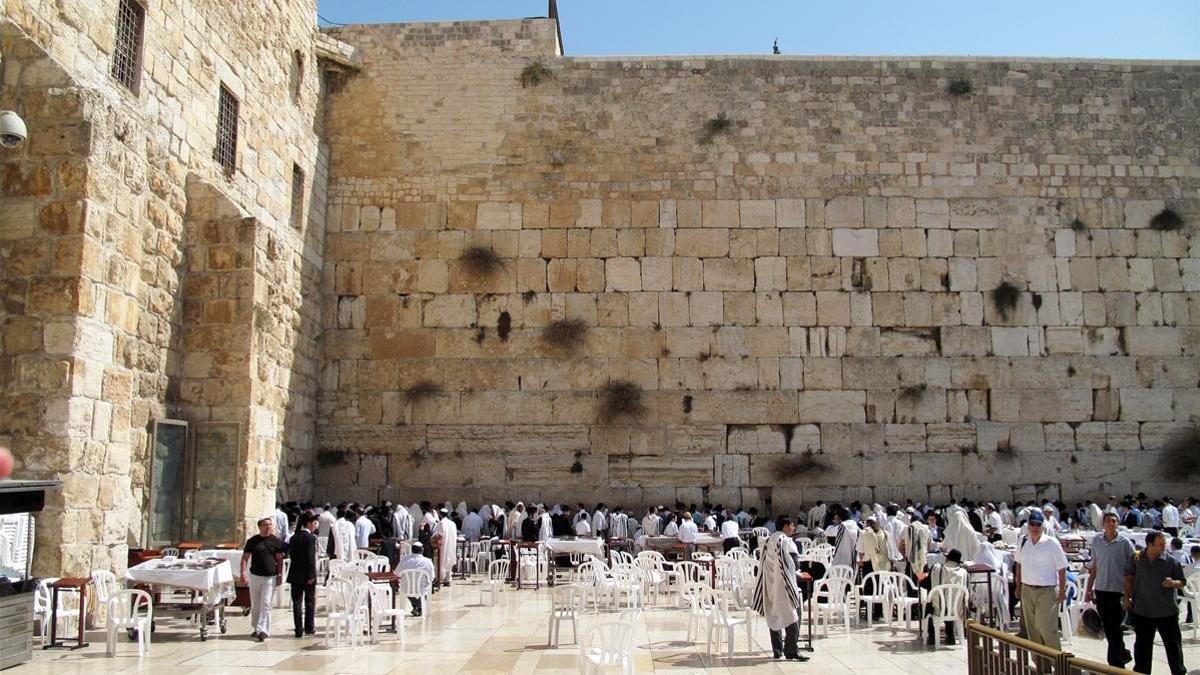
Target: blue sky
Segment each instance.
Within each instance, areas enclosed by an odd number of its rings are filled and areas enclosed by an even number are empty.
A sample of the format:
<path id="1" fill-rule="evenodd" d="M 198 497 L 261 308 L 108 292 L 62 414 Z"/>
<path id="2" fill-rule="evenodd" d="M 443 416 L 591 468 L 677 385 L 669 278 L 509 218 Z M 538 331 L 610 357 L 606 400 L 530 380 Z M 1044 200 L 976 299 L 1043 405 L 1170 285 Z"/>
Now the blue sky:
<path id="1" fill-rule="evenodd" d="M 950 55 L 1181 59 L 1200 59 L 1200 0 L 841 0 L 744 0 L 740 2 L 707 0 L 559 0 L 561 27 L 567 55 L 656 55 L 769 53 L 776 37 L 784 54 L 865 55 Z M 513 18 L 546 15 L 547 0 L 318 0 L 320 16 L 331 22 L 362 23 Z"/>

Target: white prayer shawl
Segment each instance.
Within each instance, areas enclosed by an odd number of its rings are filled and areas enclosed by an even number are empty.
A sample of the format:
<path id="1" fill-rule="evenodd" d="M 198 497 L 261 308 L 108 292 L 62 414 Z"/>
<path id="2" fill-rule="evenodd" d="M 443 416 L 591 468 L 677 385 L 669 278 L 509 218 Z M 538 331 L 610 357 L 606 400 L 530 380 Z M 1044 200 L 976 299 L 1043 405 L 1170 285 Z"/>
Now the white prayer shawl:
<path id="1" fill-rule="evenodd" d="M 364 514 L 357 519 L 354 524 L 355 532 L 355 542 L 357 547 L 361 549 L 369 548 L 369 540 L 370 536 L 375 533 L 375 527 L 372 521 Z"/>
<path id="2" fill-rule="evenodd" d="M 449 581 L 453 570 L 457 549 L 457 527 L 449 517 L 443 517 L 438 523 L 434 530 L 434 534 L 441 534 L 441 547 L 439 552 L 441 581 Z"/>
<path id="3" fill-rule="evenodd" d="M 404 541 L 409 541 L 414 539 L 413 525 L 414 523 L 413 518 L 406 508 L 399 506 L 396 507 L 392 516 L 393 536 L 397 539 Z"/>
<path id="4" fill-rule="evenodd" d="M 952 504 L 946 508 L 945 515 L 948 522 L 952 515 L 957 512 L 962 512 L 965 516 L 965 508 L 957 504 Z"/>
<path id="5" fill-rule="evenodd" d="M 754 609 L 765 618 L 769 629 L 775 631 L 782 630 L 799 620 L 797 609 L 799 602 L 799 593 L 796 583 L 796 573 L 794 560 L 792 555 L 797 553 L 796 545 L 791 538 L 776 532 L 766 543 L 756 583 L 753 602 Z"/>
<path id="6" fill-rule="evenodd" d="M 1005 525 L 1010 526 L 1014 526 L 1015 522 L 1015 516 L 1012 510 L 1008 506 L 1006 502 L 1001 502 L 998 507 L 998 510 L 1001 516 L 1002 522 Z"/>
<path id="7" fill-rule="evenodd" d="M 413 520 L 414 525 L 423 521 L 424 514 L 418 504 L 414 503 L 407 508 Z"/>
<path id="8" fill-rule="evenodd" d="M 890 571 L 889 541 L 890 537 L 887 531 L 881 528 L 877 531 L 867 526 L 858 537 L 857 546 L 858 552 L 871 563 L 873 571 Z"/>
<path id="9" fill-rule="evenodd" d="M 859 530 L 858 526 L 852 520 L 831 524 L 826 530 L 827 541 L 835 546 L 832 564 L 839 565 L 854 566 L 856 556 L 855 553 Z"/>
<path id="10" fill-rule="evenodd" d="M 671 521 L 665 528 L 662 533 L 663 536 L 678 536 L 679 530 L 678 524 L 674 521 Z"/>
<path id="11" fill-rule="evenodd" d="M 968 586 L 968 575 L 966 570 L 954 562 L 945 562 L 947 563 L 934 565 L 930 572 L 930 578 L 931 588 L 946 584 L 956 584 L 966 587 Z M 942 610 L 939 596 L 931 599 L 935 612 L 940 614 Z M 966 611 L 966 606 L 959 609 L 961 614 Z"/>
<path id="12" fill-rule="evenodd" d="M 521 525 L 526 516 L 525 511 L 519 511 L 514 508 L 507 516 L 505 526 L 505 539 L 516 540 L 521 538 Z"/>
<path id="13" fill-rule="evenodd" d="M 326 510 L 321 513 L 318 518 L 318 535 L 321 537 L 329 537 L 336 524 L 336 517 L 332 511 Z"/>
<path id="14" fill-rule="evenodd" d="M 438 521 L 438 516 L 432 510 L 425 513 L 422 517 L 422 521 L 424 525 L 428 525 L 431 529 L 435 527 Z"/>
<path id="15" fill-rule="evenodd" d="M 960 550 L 964 560 L 974 560 L 979 543 L 975 532 L 969 522 L 965 510 L 960 509 L 950 515 L 945 531 L 945 538 L 943 542 L 943 549 L 947 551 L 954 549 Z"/>
<path id="16" fill-rule="evenodd" d="M 581 520 L 585 519 L 589 521 L 589 526 L 590 528 L 591 516 L 585 511 L 587 510 L 582 510 L 578 511 L 572 519 L 572 525 L 576 524 Z"/>
<path id="17" fill-rule="evenodd" d="M 888 535 L 888 544 L 889 556 L 894 562 L 903 559 L 899 551 L 899 544 L 900 538 L 905 529 L 906 525 L 898 516 L 887 517 L 885 521 L 880 521 L 883 529 L 887 531 Z"/>
<path id="18" fill-rule="evenodd" d="M 657 536 L 659 532 L 659 527 L 660 523 L 659 518 L 655 513 L 648 513 L 642 520 L 642 524 L 643 534 L 647 536 Z"/>
<path id="19" fill-rule="evenodd" d="M 459 516 L 460 520 L 464 520 L 470 512 L 468 507 L 464 501 L 460 501 L 455 508 L 455 513 Z"/>
<path id="20" fill-rule="evenodd" d="M 623 539 L 628 538 L 627 515 L 623 513 L 615 513 L 610 516 L 610 538 L 615 539 Z"/>
<path id="21" fill-rule="evenodd" d="M 471 542 L 476 542 L 480 540 L 484 524 L 484 518 L 477 512 L 471 512 L 463 519 L 463 534 L 466 539 Z"/>
<path id="22" fill-rule="evenodd" d="M 539 519 L 539 530 L 538 541 L 544 542 L 552 537 L 552 531 L 551 518 L 549 514 L 543 511 L 538 517 Z"/>
<path id="23" fill-rule="evenodd" d="M 904 531 L 902 535 L 905 546 L 905 558 L 909 570 L 914 573 L 923 571 L 927 562 L 928 549 L 931 541 L 930 530 L 926 524 L 914 519 Z"/>
<path id="24" fill-rule="evenodd" d="M 1103 513 L 1098 505 L 1093 502 L 1088 507 L 1088 513 L 1091 521 L 1090 525 L 1092 529 L 1097 530 L 1102 529 L 1103 523 Z"/>
<path id="25" fill-rule="evenodd" d="M 591 526 L 587 520 L 580 520 L 575 523 L 574 527 L 575 533 L 577 537 L 587 537 L 592 535 Z"/>
<path id="26" fill-rule="evenodd" d="M 591 521 L 592 532 L 598 535 L 608 529 L 607 517 L 602 510 L 597 509 L 592 516 L 592 523 Z"/>
<path id="27" fill-rule="evenodd" d="M 352 562 L 356 548 L 355 538 L 356 532 L 355 524 L 346 519 L 342 519 L 337 522 L 337 557 L 345 562 Z"/>
<path id="28" fill-rule="evenodd" d="M 1007 624 L 1009 618 L 1008 585 L 1008 572 L 1003 559 L 996 551 L 992 543 L 988 542 L 981 542 L 974 562 L 978 564 L 985 564 L 992 568 L 996 573 L 990 577 L 992 589 L 991 594 L 997 604 L 1000 613 L 1001 625 Z M 976 606 L 986 606 L 989 599 L 988 589 L 981 584 L 971 585 L 973 600 Z"/>
<path id="29" fill-rule="evenodd" d="M 828 508 L 824 505 L 818 505 L 809 510 L 807 517 L 807 526 L 810 531 L 813 530 L 819 529 L 825 517 Z"/>

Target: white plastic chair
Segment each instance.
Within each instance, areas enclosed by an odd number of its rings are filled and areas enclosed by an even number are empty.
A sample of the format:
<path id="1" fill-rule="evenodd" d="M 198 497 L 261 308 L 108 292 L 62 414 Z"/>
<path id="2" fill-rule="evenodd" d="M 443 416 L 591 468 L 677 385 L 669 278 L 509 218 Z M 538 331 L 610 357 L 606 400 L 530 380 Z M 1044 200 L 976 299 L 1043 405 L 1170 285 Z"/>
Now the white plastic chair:
<path id="1" fill-rule="evenodd" d="M 888 601 L 885 610 L 889 624 L 894 620 L 904 619 L 906 629 L 910 629 L 913 621 L 919 619 L 920 606 L 920 589 L 912 579 L 901 573 L 891 571 L 892 581 L 888 588 Z M 918 629 L 921 630 L 920 621 L 918 621 Z"/>
<path id="2" fill-rule="evenodd" d="M 181 554 L 179 549 L 175 547 L 165 547 L 160 550 L 160 553 L 163 559 L 179 558 Z"/>
<path id="3" fill-rule="evenodd" d="M 700 630 L 708 625 L 713 603 L 715 599 L 710 588 L 702 582 L 687 582 L 681 590 L 681 597 L 688 602 L 689 610 L 687 640 L 692 642 L 698 639 Z"/>
<path id="4" fill-rule="evenodd" d="M 361 586 L 357 587 L 348 580 L 339 578 L 331 581 L 328 588 L 325 637 L 327 645 L 340 646 L 344 638 L 348 638 L 352 647 L 361 643 L 364 629 L 363 621 L 367 608 L 369 587 Z"/>
<path id="5" fill-rule="evenodd" d="M 579 640 L 577 623 L 580 601 L 582 596 L 580 588 L 573 584 L 555 586 L 551 592 L 551 611 L 548 632 L 548 645 L 557 648 L 560 643 L 561 623 L 569 621 L 572 628 L 572 641 L 578 644 Z"/>
<path id="6" fill-rule="evenodd" d="M 153 619 L 153 603 L 150 595 L 145 591 L 133 589 L 122 589 L 111 594 L 106 603 L 106 654 L 110 657 L 115 656 L 117 635 L 118 630 L 136 631 L 139 656 L 144 656 L 148 650 L 151 638 Z"/>
<path id="7" fill-rule="evenodd" d="M 497 599 L 501 597 L 507 602 L 507 583 L 509 572 L 509 559 L 495 560 L 490 563 L 488 571 L 488 578 L 482 582 L 480 594 L 480 602 L 482 605 L 485 592 L 490 595 L 488 604 L 492 606 L 497 605 Z"/>
<path id="8" fill-rule="evenodd" d="M 370 596 L 370 631 L 373 636 L 379 633 L 386 622 L 393 621 L 398 634 L 403 632 L 403 618 L 404 610 L 396 605 L 390 584 L 384 583 L 372 583 L 369 588 Z M 420 571 L 416 570 L 405 570 L 409 571 Z"/>
<path id="9" fill-rule="evenodd" d="M 872 572 L 864 577 L 858 586 L 856 594 L 855 611 L 860 607 L 866 607 L 866 619 L 868 627 L 873 626 L 873 609 L 876 604 L 886 614 L 891 596 L 889 589 L 893 582 L 889 576 L 891 572 Z M 871 592 L 866 593 L 869 585 Z"/>
<path id="10" fill-rule="evenodd" d="M 623 622 L 614 621 L 599 623 L 590 627 L 580 645 L 578 664 L 580 672 L 586 675 L 603 673 L 606 668 L 619 665 L 625 675 L 634 673 L 632 649 L 633 633 L 633 625 Z"/>
<path id="11" fill-rule="evenodd" d="M 674 579 L 679 605 L 687 605 L 689 600 L 683 597 L 683 590 L 688 583 L 698 583 L 707 581 L 707 576 L 704 571 L 698 563 L 684 561 L 675 563 L 672 570 L 672 575 Z"/>
<path id="12" fill-rule="evenodd" d="M 291 584 L 287 581 L 291 563 L 291 558 L 284 558 L 282 562 L 281 577 L 282 580 L 275 586 L 273 598 L 275 607 L 282 608 L 289 608 L 291 605 Z"/>
<path id="13" fill-rule="evenodd" d="M 86 615 L 87 607 L 85 602 L 81 602 L 81 597 L 78 591 L 74 589 L 59 589 L 57 613 L 58 629 L 55 633 L 64 637 L 78 632 L 78 618 L 82 612 Z M 53 590 L 50 586 L 59 578 L 46 578 L 41 580 L 35 592 L 34 603 L 35 618 L 40 618 L 40 632 L 43 645 L 48 642 L 52 610 Z"/>
<path id="14" fill-rule="evenodd" d="M 810 600 L 813 609 L 814 623 L 820 628 L 822 636 L 827 635 L 829 624 L 836 618 L 840 618 L 845 631 L 849 635 L 850 625 L 850 616 L 853 605 L 853 582 L 849 579 L 834 577 L 825 577 L 815 582 Z"/>
<path id="15" fill-rule="evenodd" d="M 397 586 L 401 595 L 411 598 L 417 598 L 421 601 L 422 609 L 421 617 L 425 618 L 428 601 L 432 586 L 432 577 L 426 570 L 408 569 L 399 572 Z"/>
<path id="16" fill-rule="evenodd" d="M 736 617 L 730 611 L 725 600 L 714 596 L 714 600 L 709 615 L 707 653 L 711 654 L 715 638 L 716 650 L 720 649 L 722 633 L 726 639 L 728 648 L 727 657 L 732 659 L 734 652 L 734 638 L 736 629 L 740 626 L 746 626 L 747 647 L 748 651 L 753 649 L 753 639 L 751 633 L 750 623 L 747 617 Z"/>
<path id="17" fill-rule="evenodd" d="M 105 570 L 94 570 L 90 576 L 95 593 L 96 603 L 96 607 L 106 608 L 108 601 L 114 593 L 120 590 L 120 585 L 112 572 Z M 95 618 L 97 619 L 97 628 L 102 623 L 105 617 L 103 612 L 98 612 Z"/>
<path id="18" fill-rule="evenodd" d="M 935 648 L 940 645 L 940 633 L 946 622 L 953 622 L 955 634 L 961 645 L 964 638 L 965 624 L 964 617 L 967 609 L 968 597 L 968 590 L 965 586 L 955 583 L 934 586 L 928 593 L 928 602 L 932 604 L 934 612 L 921 620 L 929 620 L 933 622 L 931 628 Z"/>
<path id="19" fill-rule="evenodd" d="M 1182 597 L 1179 620 L 1182 624 L 1186 619 L 1187 610 L 1190 606 L 1192 617 L 1192 640 L 1200 639 L 1200 574 L 1194 574 L 1187 579 L 1185 588 L 1180 591 Z"/>

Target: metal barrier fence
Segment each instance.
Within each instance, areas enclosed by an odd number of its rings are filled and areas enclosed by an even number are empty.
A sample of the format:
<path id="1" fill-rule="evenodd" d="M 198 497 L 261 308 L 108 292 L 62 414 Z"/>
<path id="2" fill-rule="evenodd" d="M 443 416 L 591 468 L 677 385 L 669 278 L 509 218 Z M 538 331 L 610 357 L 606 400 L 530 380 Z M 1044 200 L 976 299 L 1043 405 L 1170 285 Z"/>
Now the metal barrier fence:
<path id="1" fill-rule="evenodd" d="M 1005 632 L 993 629 L 973 621 L 967 621 L 968 675 L 1133 675 L 1131 671 L 1076 657 L 1071 653 L 1052 649 Z"/>

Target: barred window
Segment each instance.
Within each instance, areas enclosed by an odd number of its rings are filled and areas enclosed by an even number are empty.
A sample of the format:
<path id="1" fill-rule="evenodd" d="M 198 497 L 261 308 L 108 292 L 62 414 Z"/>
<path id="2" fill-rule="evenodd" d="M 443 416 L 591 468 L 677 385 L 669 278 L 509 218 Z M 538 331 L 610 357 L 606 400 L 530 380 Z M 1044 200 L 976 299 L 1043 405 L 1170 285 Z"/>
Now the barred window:
<path id="1" fill-rule="evenodd" d="M 113 77 L 130 91 L 136 91 L 139 78 L 145 16 L 145 8 L 136 0 L 119 0 L 118 5 L 116 31 L 111 73 Z"/>
<path id="2" fill-rule="evenodd" d="M 291 207 L 290 212 L 290 218 L 292 226 L 298 230 L 303 229 L 303 225 L 305 190 L 305 173 L 298 165 L 294 165 L 292 175 Z"/>
<path id="3" fill-rule="evenodd" d="M 227 174 L 232 174 L 236 169 L 239 101 L 222 83 L 219 93 L 219 100 L 216 145 L 214 149 L 214 158 L 224 169 Z"/>

